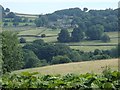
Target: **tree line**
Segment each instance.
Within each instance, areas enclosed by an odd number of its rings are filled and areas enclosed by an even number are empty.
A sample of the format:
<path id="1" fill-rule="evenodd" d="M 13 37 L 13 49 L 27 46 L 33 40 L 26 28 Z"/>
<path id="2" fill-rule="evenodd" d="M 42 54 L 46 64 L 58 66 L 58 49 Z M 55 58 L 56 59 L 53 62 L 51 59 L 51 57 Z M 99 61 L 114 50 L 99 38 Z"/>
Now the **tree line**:
<path id="1" fill-rule="evenodd" d="M 73 28 L 78 25 L 83 29 L 81 30 L 85 30 L 84 31 L 91 26 L 98 24 L 102 25 L 104 27 L 104 31 L 108 32 L 111 31 L 118 31 L 118 16 L 119 18 L 118 12 L 119 8 L 115 9 L 114 10 L 109 8 L 110 9 L 100 10 L 88 10 L 88 8 L 84 8 L 82 11 L 80 8 L 68 8 L 70 9 L 59 10 L 54 12 L 54 13 L 42 15 L 39 15 L 39 19 L 38 17 L 35 21 L 36 26 L 39 27 L 44 27 L 42 26 L 53 28 Z"/>
<path id="2" fill-rule="evenodd" d="M 35 21 L 33 20 L 32 20 L 27 17 L 22 17 L 18 16 L 13 12 L 11 12 L 9 8 L 3 9 L 5 8 L 2 8 L 2 12 L 3 16 L 2 14 L 4 24 L 3 22 L 3 25 L 4 27 L 9 26 L 9 22 L 12 22 L 12 25 L 16 27 L 17 25 L 18 27 L 19 23 L 25 23 L 24 26 L 28 26 L 27 22 L 28 23 L 32 23 Z"/>
<path id="3" fill-rule="evenodd" d="M 69 31 L 65 28 L 61 29 L 60 33 L 59 33 L 57 38 L 59 42 L 65 43 L 66 42 L 79 42 L 85 40 L 83 39 L 90 40 L 102 40 L 104 42 L 109 42 L 110 41 L 110 37 L 106 34 L 104 32 L 104 27 L 102 25 L 98 24 L 96 25 L 90 26 L 90 28 L 88 28 L 85 32 L 82 28 L 82 27 L 79 26 L 74 28 L 72 32 L 70 34 Z"/>
<path id="4" fill-rule="evenodd" d="M 20 17 L 15 15 L 15 13 L 11 12 L 9 8 L 4 9 L 4 8 L 2 9 L 4 20 L 3 18 L 4 26 L 8 26 L 8 22 L 13 22 L 15 27 L 16 26 L 19 25 L 19 22 L 25 22 L 23 23 L 31 22 L 36 23 L 34 24 L 38 27 L 47 27 L 55 29 L 56 28 L 73 28 L 79 25 L 84 31 L 91 26 L 98 24 L 102 25 L 104 27 L 104 31 L 108 32 L 111 31 L 118 31 L 118 22 L 119 16 L 118 11 L 119 13 L 119 8 L 115 9 L 112 9 L 108 8 L 110 9 L 100 10 L 91 10 L 93 9 L 89 10 L 88 8 L 83 8 L 83 10 L 79 8 L 72 8 L 60 10 L 54 12 L 50 14 L 40 15 L 39 14 L 39 18 L 36 18 L 34 22 L 34 20 L 28 20 L 30 19 L 23 17 L 25 18 Z M 27 26 L 27 25 L 28 24 L 24 25 Z"/>

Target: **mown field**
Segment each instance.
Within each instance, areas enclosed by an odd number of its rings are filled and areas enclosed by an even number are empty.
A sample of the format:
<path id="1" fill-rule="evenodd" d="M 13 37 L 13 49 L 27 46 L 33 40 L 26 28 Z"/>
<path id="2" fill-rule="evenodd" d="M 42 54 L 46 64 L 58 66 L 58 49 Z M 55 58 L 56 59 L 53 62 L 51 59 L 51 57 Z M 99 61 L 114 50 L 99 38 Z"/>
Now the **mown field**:
<path id="1" fill-rule="evenodd" d="M 29 72 L 39 72 L 39 73 L 44 75 L 45 74 L 49 74 L 54 75 L 59 74 L 64 75 L 70 73 L 80 74 L 89 73 L 87 72 L 91 73 L 93 72 L 99 74 L 104 70 L 106 69 L 106 67 L 112 68 L 110 69 L 113 70 L 118 70 L 118 61 L 120 60 L 116 59 L 111 59 L 107 60 L 101 60 L 91 61 L 81 62 L 71 63 L 65 64 L 53 65 L 42 67 L 35 68 L 25 69 L 12 72 L 14 73 Z"/>

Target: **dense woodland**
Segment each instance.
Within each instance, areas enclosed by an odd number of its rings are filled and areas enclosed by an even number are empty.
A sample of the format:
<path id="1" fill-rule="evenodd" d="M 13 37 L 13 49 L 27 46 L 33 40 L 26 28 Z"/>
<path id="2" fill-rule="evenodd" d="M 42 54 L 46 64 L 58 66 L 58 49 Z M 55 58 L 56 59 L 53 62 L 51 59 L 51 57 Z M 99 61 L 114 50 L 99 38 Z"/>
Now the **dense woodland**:
<path id="1" fill-rule="evenodd" d="M 31 20 L 30 20 L 26 17 L 27 18 L 22 18 L 18 16 L 15 15 L 15 13 L 11 12 L 9 8 L 6 8 L 5 11 L 3 7 L 3 17 L 6 18 L 12 18 L 11 20 L 9 19 L 3 19 L 4 25 L 5 26 L 9 25 L 8 24 L 7 22 L 13 22 L 14 27 L 15 26 L 19 24 L 19 22 L 35 22 L 36 26 L 39 27 L 43 26 L 53 28 L 71 28 L 71 27 L 73 28 L 79 26 L 80 26 L 81 30 L 85 31 L 90 30 L 88 29 L 94 25 L 100 24 L 101 25 L 104 27 L 104 31 L 108 31 L 106 32 L 113 31 L 118 31 L 118 16 L 119 18 L 118 13 L 118 9 L 113 9 L 115 10 L 111 9 L 101 10 L 88 10 L 88 8 L 84 8 L 82 11 L 80 8 L 73 8 L 67 9 L 56 11 L 54 13 L 43 15 L 39 15 L 39 16 L 35 21 Z"/>

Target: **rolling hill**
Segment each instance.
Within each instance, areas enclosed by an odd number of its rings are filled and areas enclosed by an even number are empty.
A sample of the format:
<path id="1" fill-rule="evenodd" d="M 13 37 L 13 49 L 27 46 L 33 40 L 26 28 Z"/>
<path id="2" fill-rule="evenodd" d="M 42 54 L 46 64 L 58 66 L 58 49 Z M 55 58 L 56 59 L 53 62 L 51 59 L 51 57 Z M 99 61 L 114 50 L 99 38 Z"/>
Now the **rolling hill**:
<path id="1" fill-rule="evenodd" d="M 15 71 L 13 73 L 28 72 L 26 71 L 31 72 L 39 72 L 41 74 L 60 74 L 62 75 L 70 73 L 74 73 L 78 74 L 83 73 L 81 74 L 88 73 L 92 73 L 92 72 L 100 74 L 102 71 L 106 69 L 106 67 L 110 67 L 112 71 L 113 70 L 118 70 L 118 61 L 120 60 L 116 59 L 111 59 L 107 60 L 103 60 L 89 61 L 83 62 L 69 63 L 65 64 L 53 65 L 42 67 L 34 68 L 26 69 Z"/>

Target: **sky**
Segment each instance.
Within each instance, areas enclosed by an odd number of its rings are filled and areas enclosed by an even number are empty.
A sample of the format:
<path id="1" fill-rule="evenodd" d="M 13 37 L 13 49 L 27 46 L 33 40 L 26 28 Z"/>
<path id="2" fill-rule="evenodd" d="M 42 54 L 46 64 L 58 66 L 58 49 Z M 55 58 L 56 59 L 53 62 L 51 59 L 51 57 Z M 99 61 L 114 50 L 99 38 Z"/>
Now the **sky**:
<path id="1" fill-rule="evenodd" d="M 0 4 L 5 8 L 11 8 L 9 9 L 13 12 L 21 13 L 30 14 L 43 14 L 52 13 L 57 10 L 72 8 L 78 7 L 82 9 L 85 7 L 86 7 L 90 10 L 91 9 L 104 9 L 108 8 L 115 9 L 118 7 L 118 1 L 120 0 L 0 0 Z"/>

